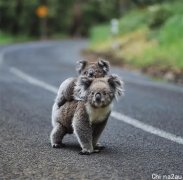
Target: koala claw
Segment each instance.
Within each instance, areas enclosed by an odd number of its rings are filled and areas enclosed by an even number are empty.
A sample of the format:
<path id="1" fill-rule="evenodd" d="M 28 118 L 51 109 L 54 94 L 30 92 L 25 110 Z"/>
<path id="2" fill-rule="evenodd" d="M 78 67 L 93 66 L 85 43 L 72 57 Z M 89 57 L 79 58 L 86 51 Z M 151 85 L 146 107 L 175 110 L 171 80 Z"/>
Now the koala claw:
<path id="1" fill-rule="evenodd" d="M 97 150 L 101 150 L 105 149 L 105 146 L 100 145 L 102 144 L 97 144 L 94 149 Z"/>
<path id="2" fill-rule="evenodd" d="M 92 152 L 85 151 L 81 151 L 80 150 L 79 155 L 90 155 L 91 153 Z"/>
<path id="3" fill-rule="evenodd" d="M 93 153 L 100 153 L 100 149 L 94 149 Z"/>
<path id="4" fill-rule="evenodd" d="M 65 147 L 65 144 L 61 143 L 63 144 L 53 144 L 52 147 L 55 148 L 61 148 Z"/>
<path id="5" fill-rule="evenodd" d="M 58 109 L 62 106 L 63 106 L 65 102 L 58 102 L 57 105 Z"/>

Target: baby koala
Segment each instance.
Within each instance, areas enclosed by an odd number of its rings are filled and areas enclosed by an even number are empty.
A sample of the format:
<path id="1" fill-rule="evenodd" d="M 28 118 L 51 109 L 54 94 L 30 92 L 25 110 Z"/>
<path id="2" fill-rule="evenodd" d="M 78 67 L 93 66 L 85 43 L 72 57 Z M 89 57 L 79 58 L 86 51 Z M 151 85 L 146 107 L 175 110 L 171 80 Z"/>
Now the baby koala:
<path id="1" fill-rule="evenodd" d="M 109 75 L 111 76 L 107 76 L 100 78 L 90 78 L 81 76 L 78 80 L 74 89 L 74 100 L 67 102 L 62 106 L 58 110 L 56 102 L 53 106 L 52 113 L 52 121 L 53 129 L 50 136 L 51 140 L 52 147 L 59 148 L 63 146 L 62 141 L 63 137 L 68 133 L 70 134 L 74 132 L 82 149 L 80 153 L 82 155 L 88 155 L 95 152 L 99 152 L 100 147 L 97 147 L 97 143 L 100 136 L 106 124 L 112 109 L 113 100 L 119 96 L 123 94 L 123 83 L 118 76 L 114 75 Z"/>
<path id="2" fill-rule="evenodd" d="M 97 62 L 89 62 L 82 60 L 84 61 L 79 61 L 79 66 L 77 69 L 79 76 L 85 76 L 91 78 L 96 78 L 103 77 L 107 75 L 110 69 L 110 66 L 108 61 L 100 60 Z M 72 101 L 74 97 L 74 88 L 78 78 L 71 77 L 71 78 L 66 79 L 60 86 L 58 91 L 57 96 L 55 100 L 56 103 L 58 108 L 68 101 Z"/>

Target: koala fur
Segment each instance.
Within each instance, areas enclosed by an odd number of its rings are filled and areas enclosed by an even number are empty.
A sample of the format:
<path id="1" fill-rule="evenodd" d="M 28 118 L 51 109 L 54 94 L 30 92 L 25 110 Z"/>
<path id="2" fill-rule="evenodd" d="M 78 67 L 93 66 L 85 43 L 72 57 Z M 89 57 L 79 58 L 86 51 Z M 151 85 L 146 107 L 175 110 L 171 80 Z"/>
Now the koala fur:
<path id="1" fill-rule="evenodd" d="M 75 98 L 71 101 L 66 103 L 58 109 L 56 103 L 54 103 L 52 111 L 52 121 L 53 129 L 50 136 L 52 147 L 59 148 L 63 146 L 62 141 L 63 137 L 68 133 L 74 133 L 75 134 L 82 149 L 81 154 L 90 154 L 94 152 L 98 152 L 101 147 L 97 147 L 97 143 L 100 136 L 106 124 L 112 109 L 113 100 L 115 99 L 123 93 L 123 83 L 118 76 L 114 75 L 110 75 L 102 78 L 93 78 L 93 79 L 86 77 L 80 77 L 75 86 L 74 91 Z"/>
<path id="2" fill-rule="evenodd" d="M 108 74 L 110 67 L 109 63 L 108 61 L 100 60 L 97 62 L 91 62 L 83 61 L 79 61 L 79 66 L 77 67 L 77 71 L 79 74 L 79 76 L 84 76 L 92 78 L 97 78 L 106 76 Z M 78 78 L 77 78 L 72 77 L 67 79 L 61 84 L 58 92 L 55 101 L 58 107 L 58 108 L 68 101 L 72 101 L 74 98 L 73 93 L 74 95 L 74 88 Z"/>

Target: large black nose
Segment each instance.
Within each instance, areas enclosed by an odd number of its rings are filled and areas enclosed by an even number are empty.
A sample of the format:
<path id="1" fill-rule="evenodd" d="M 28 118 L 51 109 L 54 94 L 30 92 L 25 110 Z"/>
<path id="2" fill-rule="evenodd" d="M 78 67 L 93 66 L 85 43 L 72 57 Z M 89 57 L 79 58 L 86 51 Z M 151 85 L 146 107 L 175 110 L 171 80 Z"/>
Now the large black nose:
<path id="1" fill-rule="evenodd" d="M 95 97 L 97 102 L 100 102 L 101 100 L 101 93 L 96 93 Z"/>
<path id="2" fill-rule="evenodd" d="M 88 73 L 89 78 L 90 77 L 93 77 L 94 73 L 94 72 L 91 68 Z"/>

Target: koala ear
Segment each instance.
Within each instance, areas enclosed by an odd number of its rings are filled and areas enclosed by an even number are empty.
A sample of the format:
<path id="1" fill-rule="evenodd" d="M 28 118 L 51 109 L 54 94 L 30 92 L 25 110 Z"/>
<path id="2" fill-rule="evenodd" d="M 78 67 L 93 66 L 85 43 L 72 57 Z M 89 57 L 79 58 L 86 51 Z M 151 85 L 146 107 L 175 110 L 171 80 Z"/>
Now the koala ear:
<path id="1" fill-rule="evenodd" d="M 81 61 L 77 61 L 77 65 L 76 70 L 80 75 L 81 73 L 86 66 L 88 62 L 85 60 L 79 60 Z"/>
<path id="2" fill-rule="evenodd" d="M 74 88 L 74 99 L 77 100 L 85 100 L 87 97 L 88 90 L 87 90 L 91 84 L 92 83 L 92 79 L 87 77 L 81 76 L 76 83 L 75 87 Z"/>
<path id="3" fill-rule="evenodd" d="M 108 78 L 108 82 L 110 86 L 114 91 L 114 95 L 116 99 L 117 100 L 119 96 L 123 95 L 124 93 L 124 86 L 123 88 L 124 84 L 123 82 L 119 77 L 119 76 L 112 74 L 114 75 L 110 75 Z"/>
<path id="4" fill-rule="evenodd" d="M 110 63 L 109 62 L 102 59 L 99 59 L 98 64 L 99 67 L 102 68 L 105 74 L 109 74 L 108 73 L 110 69 Z"/>

